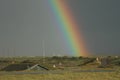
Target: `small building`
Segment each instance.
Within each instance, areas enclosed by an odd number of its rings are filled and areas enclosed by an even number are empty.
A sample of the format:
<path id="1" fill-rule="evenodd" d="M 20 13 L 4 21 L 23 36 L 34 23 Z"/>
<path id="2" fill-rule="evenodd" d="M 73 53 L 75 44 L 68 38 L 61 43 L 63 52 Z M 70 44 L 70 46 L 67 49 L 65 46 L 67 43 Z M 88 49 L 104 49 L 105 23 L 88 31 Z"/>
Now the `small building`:
<path id="1" fill-rule="evenodd" d="M 104 58 L 96 58 L 97 63 L 99 63 L 99 67 L 108 67 L 111 63 L 111 62 L 110 58 L 106 57 L 102 57 Z"/>
<path id="2" fill-rule="evenodd" d="M 20 71 L 31 70 L 36 71 L 45 70 L 49 70 L 49 69 L 38 64 L 34 64 L 26 63 L 23 63 L 19 64 L 11 64 L 7 66 L 0 70 L 5 71 Z"/>

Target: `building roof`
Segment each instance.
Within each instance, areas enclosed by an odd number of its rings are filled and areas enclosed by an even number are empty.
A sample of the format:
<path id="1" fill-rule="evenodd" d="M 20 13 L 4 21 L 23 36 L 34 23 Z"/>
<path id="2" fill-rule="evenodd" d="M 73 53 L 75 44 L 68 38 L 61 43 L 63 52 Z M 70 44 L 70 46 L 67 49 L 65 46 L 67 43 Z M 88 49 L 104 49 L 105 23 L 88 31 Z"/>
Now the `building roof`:
<path id="1" fill-rule="evenodd" d="M 38 64 L 26 63 L 22 63 L 18 64 L 11 64 L 7 66 L 0 70 L 5 71 L 17 71 L 30 70 L 48 70 L 48 69 Z"/>

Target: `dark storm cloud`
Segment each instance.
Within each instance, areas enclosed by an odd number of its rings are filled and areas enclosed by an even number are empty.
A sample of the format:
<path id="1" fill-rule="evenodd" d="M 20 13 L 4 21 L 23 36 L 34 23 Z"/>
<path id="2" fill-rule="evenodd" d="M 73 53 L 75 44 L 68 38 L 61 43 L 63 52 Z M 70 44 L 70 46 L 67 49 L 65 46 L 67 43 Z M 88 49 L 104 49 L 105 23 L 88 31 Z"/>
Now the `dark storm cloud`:
<path id="1" fill-rule="evenodd" d="M 55 54 L 56 56 L 59 52 L 60 55 L 66 55 L 67 51 L 65 50 L 61 44 L 59 34 L 57 34 L 51 21 L 51 19 L 49 15 L 49 11 L 47 7 L 48 3 L 45 3 L 44 0 L 0 0 L 0 54 L 4 56 L 9 55 L 13 56 L 14 54 L 14 49 L 17 56 L 20 55 L 20 56 L 24 55 L 31 56 L 42 55 L 43 51 L 43 47 L 42 45 L 44 40 L 45 51 L 46 55 L 50 55 Z M 80 29 L 84 35 L 87 46 L 90 51 L 95 54 L 100 53 L 106 53 L 106 55 L 111 55 L 108 53 L 114 54 L 116 55 L 120 53 L 120 36 L 119 38 L 120 30 L 120 9 L 119 0 L 68 0 L 69 8 L 70 6 L 71 11 L 73 11 L 76 21 L 81 25 Z"/>
<path id="2" fill-rule="evenodd" d="M 69 4 L 71 7 L 75 17 L 80 25 L 83 25 L 80 28 L 83 33 L 84 36 L 88 47 L 91 52 L 94 53 L 98 53 L 103 55 L 104 52 L 107 55 L 119 55 L 120 53 L 120 35 L 119 37 L 120 31 L 120 1 L 118 0 L 78 0 L 72 1 L 74 0 L 69 0 Z"/>

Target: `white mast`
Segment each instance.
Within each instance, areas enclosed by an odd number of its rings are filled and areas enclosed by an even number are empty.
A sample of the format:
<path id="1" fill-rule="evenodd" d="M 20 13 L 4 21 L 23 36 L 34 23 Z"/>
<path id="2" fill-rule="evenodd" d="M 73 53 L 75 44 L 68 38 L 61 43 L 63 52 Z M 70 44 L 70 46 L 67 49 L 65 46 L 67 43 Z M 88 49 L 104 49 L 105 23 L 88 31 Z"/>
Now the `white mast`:
<path id="1" fill-rule="evenodd" d="M 43 63 L 45 63 L 45 43 L 43 39 L 42 43 L 43 55 Z"/>

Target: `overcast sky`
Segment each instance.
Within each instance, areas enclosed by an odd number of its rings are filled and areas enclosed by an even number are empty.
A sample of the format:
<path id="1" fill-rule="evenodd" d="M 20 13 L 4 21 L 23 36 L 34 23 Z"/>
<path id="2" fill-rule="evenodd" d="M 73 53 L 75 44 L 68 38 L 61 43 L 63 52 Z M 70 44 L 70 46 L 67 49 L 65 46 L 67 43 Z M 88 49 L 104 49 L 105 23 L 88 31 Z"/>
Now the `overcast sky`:
<path id="1" fill-rule="evenodd" d="M 51 20 L 49 14 L 48 6 L 46 6 L 50 3 L 47 3 L 43 0 L 0 0 L 0 55 L 3 56 L 41 56 L 45 49 L 45 54 L 48 55 L 69 55 L 67 50 L 65 49 L 60 40 L 60 38 L 56 32 L 54 28 L 54 25 Z M 80 31 L 82 31 L 87 48 L 91 55 L 120 55 L 120 4 L 120 0 L 67 0 L 68 5 L 73 13 L 73 15 L 75 18 L 78 24 L 83 26 L 80 26 Z"/>

